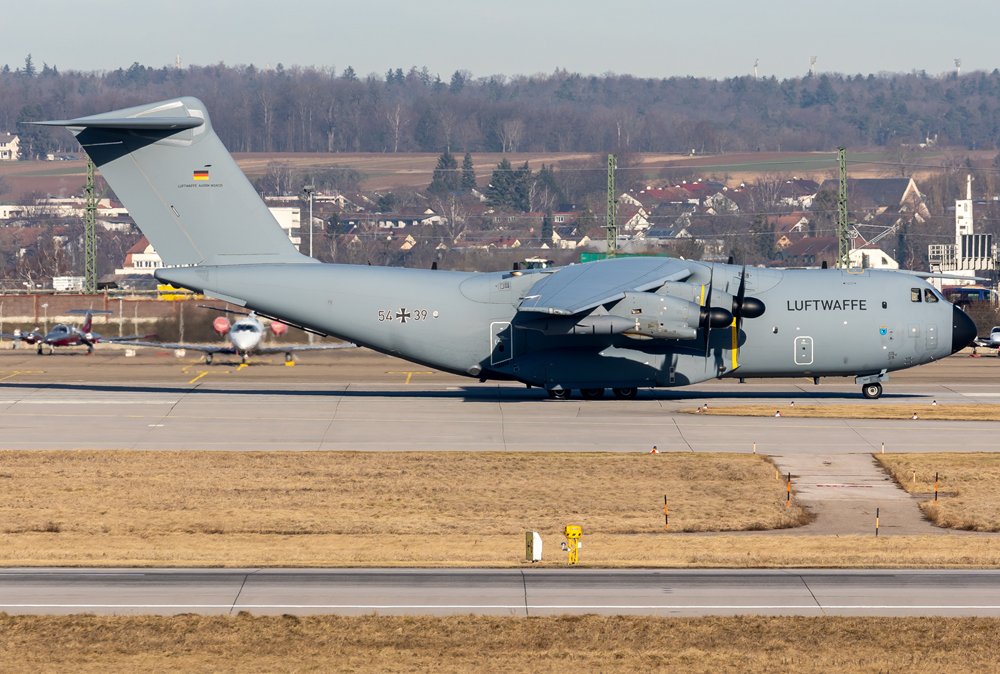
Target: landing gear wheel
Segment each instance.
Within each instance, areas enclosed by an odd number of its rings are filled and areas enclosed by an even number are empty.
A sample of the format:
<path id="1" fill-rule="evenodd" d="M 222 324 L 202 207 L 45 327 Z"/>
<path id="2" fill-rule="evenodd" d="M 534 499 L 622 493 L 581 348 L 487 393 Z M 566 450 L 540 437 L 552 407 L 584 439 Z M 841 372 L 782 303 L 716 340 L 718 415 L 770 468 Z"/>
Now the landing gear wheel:
<path id="1" fill-rule="evenodd" d="M 566 400 L 570 398 L 571 393 L 571 389 L 549 389 L 547 392 L 549 398 L 556 400 Z"/>
<path id="2" fill-rule="evenodd" d="M 876 383 L 865 384 L 862 388 L 863 397 L 867 399 L 878 399 L 882 394 L 883 388 L 880 383 L 874 382 Z"/>
<path id="3" fill-rule="evenodd" d="M 289 353 L 285 353 L 285 362 L 288 363 L 293 362 L 293 357 L 292 353 L 288 352 Z"/>
<path id="4" fill-rule="evenodd" d="M 637 398 L 637 387 L 627 387 L 625 388 L 616 388 L 612 389 L 614 394 L 616 398 L 629 400 Z"/>
<path id="5" fill-rule="evenodd" d="M 585 399 L 590 400 L 594 400 L 602 398 L 604 396 L 605 390 L 604 388 L 585 388 L 580 390 L 581 396 Z"/>
<path id="6" fill-rule="evenodd" d="M 206 365 L 211 365 L 213 361 L 213 354 L 208 352 L 205 356 L 205 361 Z"/>

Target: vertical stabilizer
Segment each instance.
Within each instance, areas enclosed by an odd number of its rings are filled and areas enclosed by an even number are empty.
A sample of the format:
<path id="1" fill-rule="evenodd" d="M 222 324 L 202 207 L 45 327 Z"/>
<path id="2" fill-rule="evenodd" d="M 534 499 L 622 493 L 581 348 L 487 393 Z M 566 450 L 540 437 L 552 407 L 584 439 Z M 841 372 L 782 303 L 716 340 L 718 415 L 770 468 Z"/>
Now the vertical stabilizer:
<path id="1" fill-rule="evenodd" d="M 232 264 L 313 261 L 298 253 L 212 129 L 204 104 L 195 98 L 185 97 L 76 119 L 41 122 L 37 124 L 69 127 L 138 225 L 167 265 Z"/>

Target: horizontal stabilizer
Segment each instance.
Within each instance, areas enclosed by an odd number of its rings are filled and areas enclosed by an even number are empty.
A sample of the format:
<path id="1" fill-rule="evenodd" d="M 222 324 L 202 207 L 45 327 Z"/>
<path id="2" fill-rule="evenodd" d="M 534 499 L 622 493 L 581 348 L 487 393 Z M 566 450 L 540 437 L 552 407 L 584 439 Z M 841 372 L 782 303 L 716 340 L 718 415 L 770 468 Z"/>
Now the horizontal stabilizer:
<path id="1" fill-rule="evenodd" d="M 33 122 L 34 125 L 85 128 L 136 130 L 156 130 L 169 131 L 195 128 L 204 124 L 204 120 L 192 117 L 117 118 L 103 118 L 98 116 L 66 120 L 57 120 Z"/>

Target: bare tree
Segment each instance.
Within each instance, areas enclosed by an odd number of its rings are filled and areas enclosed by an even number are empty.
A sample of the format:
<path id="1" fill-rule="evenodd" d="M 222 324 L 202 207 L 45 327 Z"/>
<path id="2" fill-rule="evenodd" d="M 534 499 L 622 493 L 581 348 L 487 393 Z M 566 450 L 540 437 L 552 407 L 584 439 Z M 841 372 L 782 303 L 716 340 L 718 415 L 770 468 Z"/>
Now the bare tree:
<path id="1" fill-rule="evenodd" d="M 502 151 L 505 153 L 517 151 L 525 131 L 525 125 L 522 119 L 515 118 L 503 120 L 500 125 L 499 134 L 502 145 Z"/>
<path id="2" fill-rule="evenodd" d="M 761 176 L 753 183 L 747 186 L 746 190 L 750 200 L 750 207 L 753 213 L 771 213 L 779 209 L 782 189 L 788 177 L 778 174 L 766 174 Z"/>
<path id="3" fill-rule="evenodd" d="M 386 117 L 389 127 L 393 153 L 398 153 L 399 149 L 403 123 L 402 104 L 397 102 L 395 106 L 389 109 L 386 113 Z"/>

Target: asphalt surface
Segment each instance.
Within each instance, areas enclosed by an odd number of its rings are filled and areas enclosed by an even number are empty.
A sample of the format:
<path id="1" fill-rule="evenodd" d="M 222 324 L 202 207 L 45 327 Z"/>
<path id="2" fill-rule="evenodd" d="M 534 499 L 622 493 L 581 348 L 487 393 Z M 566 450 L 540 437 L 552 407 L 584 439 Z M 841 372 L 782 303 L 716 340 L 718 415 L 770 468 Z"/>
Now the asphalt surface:
<path id="1" fill-rule="evenodd" d="M 232 614 L 244 610 L 255 614 L 426 615 L 489 615 L 534 616 L 566 614 L 616 614 L 670 616 L 745 615 L 1000 616 L 1000 571 L 696 570 L 426 570 L 396 569 L 286 570 L 264 569 L 243 570 L 13 569 L 0 572 L 0 611 L 15 614 Z"/>
<path id="2" fill-rule="evenodd" d="M 996 451 L 1000 422 L 976 422 L 710 417 L 680 413 L 703 403 L 773 402 L 778 407 L 791 402 L 863 402 L 852 380 L 826 380 L 818 386 L 803 380 L 716 381 L 681 389 L 642 391 L 638 400 L 549 401 L 540 390 L 507 383 L 485 383 L 434 372 L 362 349 L 305 355 L 296 367 L 284 367 L 279 356 L 242 368 L 234 363 L 207 366 L 193 358 L 147 355 L 126 359 L 119 350 L 101 350 L 91 356 L 69 351 L 38 357 L 33 352 L 4 350 L 0 352 L 0 444 L 4 449 L 138 449 L 297 450 L 644 451 L 656 444 L 660 451 L 743 451 L 757 443 L 758 451 L 776 456 L 788 452 L 823 455 L 876 451 L 884 444 L 887 451 Z M 1000 403 L 1000 359 L 959 356 L 903 373 L 888 383 L 883 399 L 865 404 Z"/>

